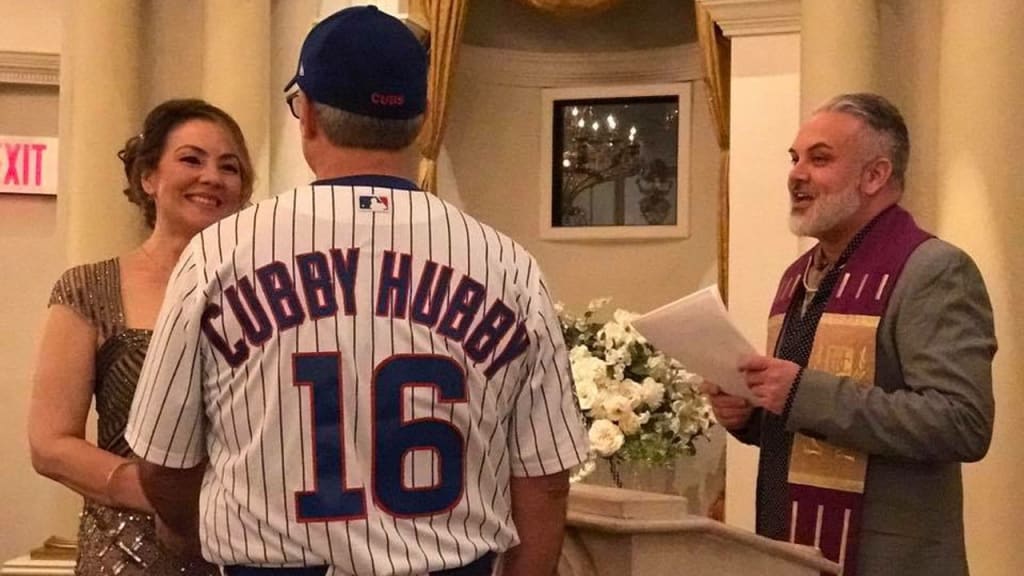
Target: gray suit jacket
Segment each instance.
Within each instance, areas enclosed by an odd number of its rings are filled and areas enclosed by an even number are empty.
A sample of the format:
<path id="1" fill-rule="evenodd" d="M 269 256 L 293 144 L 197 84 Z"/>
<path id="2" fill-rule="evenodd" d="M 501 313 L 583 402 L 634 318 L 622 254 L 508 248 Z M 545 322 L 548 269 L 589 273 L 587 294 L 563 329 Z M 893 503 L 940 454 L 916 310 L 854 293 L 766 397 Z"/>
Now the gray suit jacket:
<path id="1" fill-rule="evenodd" d="M 877 333 L 875 386 L 863 392 L 852 379 L 814 370 L 804 370 L 786 426 L 789 431 L 800 432 L 869 454 L 858 567 L 859 576 L 964 576 L 968 574 L 964 541 L 961 463 L 980 460 L 989 449 L 994 417 L 991 364 L 996 348 L 991 304 L 980 273 L 968 254 L 945 242 L 932 238 L 914 250 L 896 284 Z M 736 435 L 742 440 L 757 444 L 758 425 Z"/>

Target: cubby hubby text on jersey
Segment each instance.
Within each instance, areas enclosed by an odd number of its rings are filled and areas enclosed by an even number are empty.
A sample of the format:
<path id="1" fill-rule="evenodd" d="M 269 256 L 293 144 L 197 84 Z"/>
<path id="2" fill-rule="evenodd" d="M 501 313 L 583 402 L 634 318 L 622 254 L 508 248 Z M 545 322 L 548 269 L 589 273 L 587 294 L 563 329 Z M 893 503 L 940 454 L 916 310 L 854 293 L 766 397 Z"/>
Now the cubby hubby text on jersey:
<path id="1" fill-rule="evenodd" d="M 299 282 L 297 286 L 289 266 L 278 260 L 254 270 L 255 283 L 246 275 L 223 289 L 223 307 L 210 301 L 202 314 L 201 329 L 216 350 L 233 366 L 240 366 L 249 356 L 250 346 L 258 346 L 268 340 L 275 329 L 284 332 L 309 320 L 315 321 L 341 313 L 346 316 L 357 315 L 356 282 L 360 258 L 359 248 L 304 253 L 296 256 L 294 266 Z M 451 267 L 429 260 L 425 261 L 414 287 L 412 278 L 413 259 L 410 254 L 385 250 L 379 263 L 373 311 L 377 316 L 405 319 L 428 327 L 452 342 L 461 343 L 469 358 L 479 363 L 491 360 L 483 374 L 489 378 L 528 349 L 530 338 L 526 326 L 504 302 L 497 298 L 482 312 L 486 297 L 486 286 L 464 273 L 451 290 L 454 272 Z M 225 314 L 232 314 L 242 328 L 242 337 L 230 344 L 220 328 L 218 319 Z M 511 331 L 511 335 L 496 355 L 499 345 Z"/>

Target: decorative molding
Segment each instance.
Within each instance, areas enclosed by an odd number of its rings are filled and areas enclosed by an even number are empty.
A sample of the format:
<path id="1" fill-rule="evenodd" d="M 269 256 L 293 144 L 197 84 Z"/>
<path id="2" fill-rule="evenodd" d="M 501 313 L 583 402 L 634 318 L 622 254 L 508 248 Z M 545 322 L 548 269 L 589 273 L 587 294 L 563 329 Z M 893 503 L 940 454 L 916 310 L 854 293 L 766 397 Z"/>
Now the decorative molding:
<path id="1" fill-rule="evenodd" d="M 0 50 L 0 83 L 52 86 L 59 86 L 60 54 L 28 52 L 4 51 Z"/>
<path id="2" fill-rule="evenodd" d="M 487 77 L 489 82 L 520 87 L 567 87 L 600 84 L 641 84 L 695 81 L 703 78 L 700 48 L 695 43 L 656 49 L 613 52 L 579 53 L 556 53 L 509 50 L 466 45 L 459 50 L 460 65 L 473 77 Z"/>
<path id="3" fill-rule="evenodd" d="M 800 17 L 801 9 L 800 0 L 698 0 L 709 12 L 715 22 L 727 37 L 796 33 L 800 31 Z"/>

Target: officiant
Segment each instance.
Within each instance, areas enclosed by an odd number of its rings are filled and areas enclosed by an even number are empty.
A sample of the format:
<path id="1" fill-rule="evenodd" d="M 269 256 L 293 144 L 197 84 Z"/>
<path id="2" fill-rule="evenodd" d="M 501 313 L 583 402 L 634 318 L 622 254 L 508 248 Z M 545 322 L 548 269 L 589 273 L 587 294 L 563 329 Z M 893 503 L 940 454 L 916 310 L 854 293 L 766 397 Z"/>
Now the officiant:
<path id="1" fill-rule="evenodd" d="M 980 460 L 988 451 L 993 424 L 992 362 L 996 349 L 991 303 L 978 268 L 966 253 L 920 229 L 901 205 L 910 148 L 908 130 L 898 109 L 880 95 L 848 94 L 835 97 L 821 107 L 801 126 L 789 152 L 793 163 L 788 179 L 791 231 L 819 241 L 784 272 L 770 311 L 768 356 L 752 356 L 739 365 L 755 400 L 728 395 L 712 383 L 704 384 L 719 422 L 742 442 L 760 446 L 756 500 L 756 530 L 763 536 L 819 546 L 827 557 L 844 565 L 844 574 L 867 576 L 963 576 L 968 574 L 964 540 L 961 463 Z"/>

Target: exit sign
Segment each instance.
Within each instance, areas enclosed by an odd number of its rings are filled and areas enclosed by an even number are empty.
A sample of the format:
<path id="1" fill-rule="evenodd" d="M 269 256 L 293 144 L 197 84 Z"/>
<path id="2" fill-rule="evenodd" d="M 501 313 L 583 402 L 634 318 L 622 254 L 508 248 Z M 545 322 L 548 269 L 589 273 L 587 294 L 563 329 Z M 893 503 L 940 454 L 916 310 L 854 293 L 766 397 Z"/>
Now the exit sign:
<path id="1" fill-rule="evenodd" d="M 58 156 L 58 138 L 12 136 L 0 135 L 0 193 L 57 195 Z"/>

